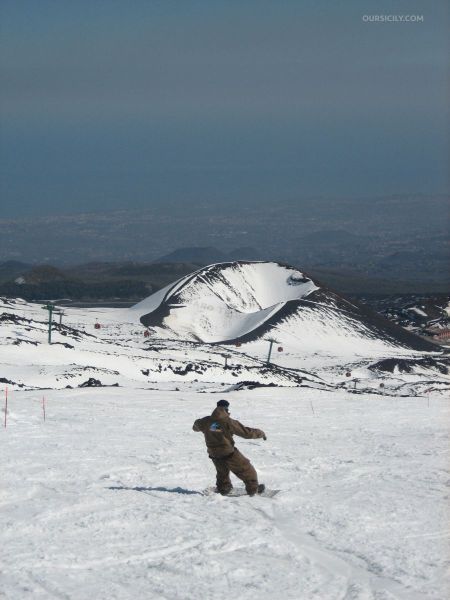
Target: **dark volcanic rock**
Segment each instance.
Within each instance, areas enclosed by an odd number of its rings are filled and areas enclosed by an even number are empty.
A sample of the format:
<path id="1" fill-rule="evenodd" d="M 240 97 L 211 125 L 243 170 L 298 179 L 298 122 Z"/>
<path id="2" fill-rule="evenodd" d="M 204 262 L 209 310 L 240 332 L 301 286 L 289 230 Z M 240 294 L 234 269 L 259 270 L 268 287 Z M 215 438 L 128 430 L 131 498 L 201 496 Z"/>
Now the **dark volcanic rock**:
<path id="1" fill-rule="evenodd" d="M 253 390 L 257 388 L 268 387 L 279 387 L 273 382 L 268 383 L 264 383 L 253 381 L 242 381 L 234 385 L 233 385 L 228 389 L 225 391 Z"/>
<path id="2" fill-rule="evenodd" d="M 0 377 L 0 383 L 8 384 L 10 385 L 14 385 L 23 388 L 24 386 L 24 384 L 20 384 L 3 377 Z"/>
<path id="3" fill-rule="evenodd" d="M 423 358 L 416 358 L 412 359 L 404 358 L 399 359 L 394 358 L 385 359 L 367 367 L 372 371 L 377 372 L 388 372 L 392 373 L 396 370 L 400 373 L 412 373 L 415 367 L 420 367 L 426 369 L 436 370 L 443 374 L 449 374 L 449 369 L 450 359 L 445 357 L 437 359 L 432 357 L 427 357 Z"/>
<path id="4" fill-rule="evenodd" d="M 78 385 L 80 386 L 77 386 L 81 388 L 90 387 L 103 387 L 103 385 L 100 380 L 96 379 L 91 377 L 86 381 Z"/>

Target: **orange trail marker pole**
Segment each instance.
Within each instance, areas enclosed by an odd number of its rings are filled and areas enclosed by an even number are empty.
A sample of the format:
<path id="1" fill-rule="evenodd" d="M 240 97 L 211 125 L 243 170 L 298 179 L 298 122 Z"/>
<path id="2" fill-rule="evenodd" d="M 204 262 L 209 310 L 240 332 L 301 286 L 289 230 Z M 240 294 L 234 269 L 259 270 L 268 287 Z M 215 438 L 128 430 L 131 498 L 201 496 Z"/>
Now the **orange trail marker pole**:
<path id="1" fill-rule="evenodd" d="M 4 424 L 5 429 L 7 426 L 7 421 L 8 403 L 8 389 L 6 386 L 5 391 L 5 407 Z"/>
<path id="2" fill-rule="evenodd" d="M 45 399 L 45 398 L 43 395 L 42 402 L 43 417 L 44 423 L 46 419 Z"/>

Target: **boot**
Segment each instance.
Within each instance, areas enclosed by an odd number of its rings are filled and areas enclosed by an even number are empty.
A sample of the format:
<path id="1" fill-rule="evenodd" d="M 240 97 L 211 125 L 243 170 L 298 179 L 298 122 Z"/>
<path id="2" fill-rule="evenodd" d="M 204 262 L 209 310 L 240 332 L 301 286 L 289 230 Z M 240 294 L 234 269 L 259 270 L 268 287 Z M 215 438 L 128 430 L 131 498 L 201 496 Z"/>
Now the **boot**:
<path id="1" fill-rule="evenodd" d="M 265 490 L 265 484 L 259 484 L 256 491 L 248 495 L 252 497 L 256 494 L 262 494 Z"/>

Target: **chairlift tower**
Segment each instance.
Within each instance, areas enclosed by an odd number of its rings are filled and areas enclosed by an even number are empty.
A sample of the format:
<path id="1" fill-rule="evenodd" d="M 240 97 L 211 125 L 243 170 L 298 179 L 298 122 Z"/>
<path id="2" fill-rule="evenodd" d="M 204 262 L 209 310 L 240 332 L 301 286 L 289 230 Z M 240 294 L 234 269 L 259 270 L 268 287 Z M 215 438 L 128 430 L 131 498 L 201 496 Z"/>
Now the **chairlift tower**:
<path id="1" fill-rule="evenodd" d="M 53 312 L 55 309 L 55 305 L 50 302 L 49 301 L 46 305 L 41 307 L 42 309 L 47 310 L 49 314 L 48 327 L 48 343 L 51 344 L 51 340 L 52 320 L 52 316 Z"/>
<path id="2" fill-rule="evenodd" d="M 266 362 L 267 365 L 270 364 L 271 355 L 274 342 L 275 343 L 279 343 L 278 341 L 272 338 L 271 338 L 267 340 L 269 343 L 269 349 L 268 356 Z"/>
<path id="3" fill-rule="evenodd" d="M 54 314 L 59 316 L 59 325 L 62 325 L 62 318 L 65 314 L 63 310 L 54 310 Z"/>

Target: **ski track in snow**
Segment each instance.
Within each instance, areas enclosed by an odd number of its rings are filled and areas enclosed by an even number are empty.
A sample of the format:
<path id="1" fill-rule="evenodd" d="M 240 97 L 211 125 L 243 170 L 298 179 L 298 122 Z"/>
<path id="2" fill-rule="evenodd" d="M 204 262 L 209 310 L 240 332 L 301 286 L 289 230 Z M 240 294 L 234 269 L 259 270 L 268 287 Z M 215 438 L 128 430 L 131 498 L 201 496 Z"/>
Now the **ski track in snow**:
<path id="1" fill-rule="evenodd" d="M 178 600 L 204 599 L 369 600 L 445 600 L 450 589 L 448 576 L 449 536 L 448 513 L 449 403 L 438 394 L 432 395 L 429 408 L 424 398 L 390 398 L 306 389 L 265 389 L 228 393 L 233 416 L 248 425 L 264 428 L 269 441 L 235 439 L 239 448 L 251 459 L 267 486 L 282 489 L 275 498 L 202 496 L 201 491 L 215 479 L 201 435 L 190 430 L 194 419 L 210 412 L 218 397 L 198 393 L 186 383 L 179 391 L 118 389 L 53 390 L 47 392 L 47 419 L 44 424 L 37 392 L 14 391 L 10 394 L 8 427 L 1 432 L 3 484 L 0 494 L 0 596 L 10 600 L 58 598 L 73 600 L 124 600 L 134 598 Z"/>

